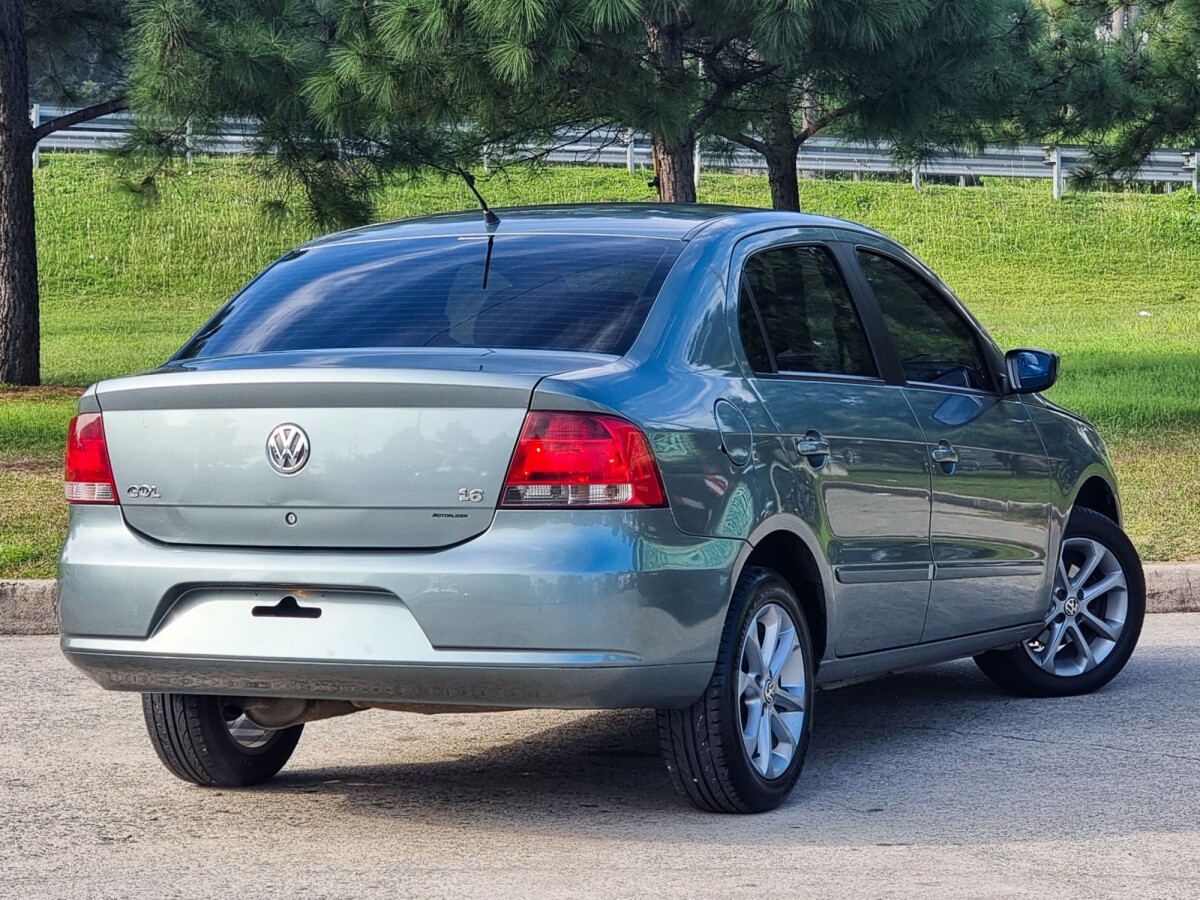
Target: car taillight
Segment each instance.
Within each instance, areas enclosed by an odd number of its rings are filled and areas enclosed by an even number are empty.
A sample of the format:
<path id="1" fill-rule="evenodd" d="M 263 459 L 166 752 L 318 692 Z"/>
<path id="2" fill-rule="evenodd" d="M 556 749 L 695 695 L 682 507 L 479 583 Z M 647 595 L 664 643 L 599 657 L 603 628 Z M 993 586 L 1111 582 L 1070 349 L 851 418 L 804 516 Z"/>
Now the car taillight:
<path id="1" fill-rule="evenodd" d="M 534 411 L 528 414 L 509 469 L 500 506 L 511 508 L 554 508 L 573 507 L 608 508 L 663 507 L 666 503 L 658 467 L 646 438 L 633 423 L 615 417 L 575 413 Z"/>
<path id="2" fill-rule="evenodd" d="M 72 503 L 117 503 L 117 496 L 106 444 L 102 415 L 98 413 L 82 413 L 73 418 L 68 431 L 64 477 L 66 499 Z"/>

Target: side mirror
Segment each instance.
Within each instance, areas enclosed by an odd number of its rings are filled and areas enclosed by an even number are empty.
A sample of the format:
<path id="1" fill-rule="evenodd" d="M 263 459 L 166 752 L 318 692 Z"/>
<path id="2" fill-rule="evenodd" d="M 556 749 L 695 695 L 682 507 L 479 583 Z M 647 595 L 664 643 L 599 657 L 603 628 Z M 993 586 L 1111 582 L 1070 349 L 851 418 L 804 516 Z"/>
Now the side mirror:
<path id="1" fill-rule="evenodd" d="M 1010 389 L 1013 393 L 1031 393 L 1045 391 L 1055 383 L 1058 374 L 1059 356 L 1051 352 L 1034 349 L 1015 349 L 1007 352 L 1005 356 L 1006 368 Z"/>

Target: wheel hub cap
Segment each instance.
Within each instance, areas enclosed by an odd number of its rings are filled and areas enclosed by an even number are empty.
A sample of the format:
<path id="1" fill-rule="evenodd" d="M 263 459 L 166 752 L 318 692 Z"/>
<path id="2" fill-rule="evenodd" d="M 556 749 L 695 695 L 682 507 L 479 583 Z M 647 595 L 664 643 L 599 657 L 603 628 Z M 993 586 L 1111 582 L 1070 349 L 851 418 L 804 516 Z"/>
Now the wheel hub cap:
<path id="1" fill-rule="evenodd" d="M 1079 614 L 1081 603 L 1076 597 L 1070 597 L 1064 604 L 1064 612 L 1069 616 L 1075 616 Z"/>
<path id="2" fill-rule="evenodd" d="M 776 688 L 775 681 L 768 679 L 765 684 L 763 692 L 763 698 L 766 703 L 773 704 L 775 698 Z"/>

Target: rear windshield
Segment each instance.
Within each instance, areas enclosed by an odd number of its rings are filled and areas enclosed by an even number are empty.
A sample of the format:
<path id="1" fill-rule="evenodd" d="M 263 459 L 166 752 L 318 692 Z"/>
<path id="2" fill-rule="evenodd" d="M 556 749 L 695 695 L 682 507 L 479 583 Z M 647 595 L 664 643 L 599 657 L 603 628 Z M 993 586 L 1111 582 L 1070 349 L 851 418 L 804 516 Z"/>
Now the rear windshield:
<path id="1" fill-rule="evenodd" d="M 436 237 L 336 245 L 301 251 L 276 263 L 218 312 L 175 357 L 181 359 L 306 349 L 456 347 L 558 350 L 624 354 L 634 340 L 669 269 L 683 246 L 680 241 L 610 236 L 515 235 L 477 238 Z"/>

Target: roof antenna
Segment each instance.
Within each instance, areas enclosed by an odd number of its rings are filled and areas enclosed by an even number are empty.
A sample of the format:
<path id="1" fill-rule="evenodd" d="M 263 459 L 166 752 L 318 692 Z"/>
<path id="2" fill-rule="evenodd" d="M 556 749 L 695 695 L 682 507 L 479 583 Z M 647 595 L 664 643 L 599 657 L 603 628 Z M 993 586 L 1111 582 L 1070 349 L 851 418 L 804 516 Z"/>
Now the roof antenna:
<path id="1" fill-rule="evenodd" d="M 499 224 L 500 220 L 496 214 L 491 211 L 486 202 L 475 186 L 475 179 L 473 175 L 460 167 L 456 170 L 466 183 L 475 196 L 484 212 L 484 219 L 486 227 L 493 228 Z"/>

